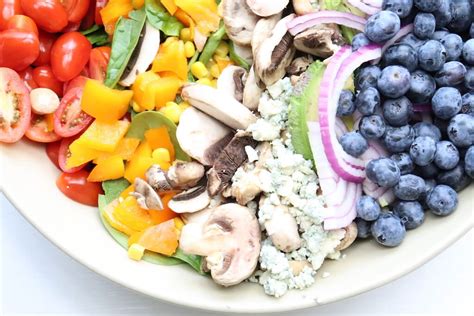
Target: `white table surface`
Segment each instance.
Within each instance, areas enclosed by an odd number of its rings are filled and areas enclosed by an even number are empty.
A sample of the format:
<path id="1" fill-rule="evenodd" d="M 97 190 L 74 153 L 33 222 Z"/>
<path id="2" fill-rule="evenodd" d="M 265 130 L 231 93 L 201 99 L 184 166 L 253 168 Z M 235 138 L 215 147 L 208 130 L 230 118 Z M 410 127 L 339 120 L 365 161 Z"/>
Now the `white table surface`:
<path id="1" fill-rule="evenodd" d="M 132 291 L 114 283 L 79 264 L 54 246 L 30 225 L 14 208 L 6 199 L 3 194 L 0 194 L 1 254 L 0 266 L 1 275 L 0 315 L 31 314 L 65 314 L 86 315 L 97 314 L 164 315 L 208 315 L 216 313 L 193 310 L 165 303 Z M 286 314 L 283 315 L 346 315 L 363 314 L 380 315 L 413 313 L 431 315 L 474 315 L 474 233 L 472 229 L 468 234 L 437 257 L 409 275 L 375 290 L 336 303 Z"/>

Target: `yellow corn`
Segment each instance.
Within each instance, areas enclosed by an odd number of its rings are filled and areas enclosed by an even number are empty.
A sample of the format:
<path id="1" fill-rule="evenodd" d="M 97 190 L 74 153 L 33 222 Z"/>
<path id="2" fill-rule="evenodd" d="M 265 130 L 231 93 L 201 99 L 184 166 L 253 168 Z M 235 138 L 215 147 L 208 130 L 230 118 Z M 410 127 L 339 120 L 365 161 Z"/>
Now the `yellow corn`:
<path id="1" fill-rule="evenodd" d="M 141 260 L 144 254 L 145 248 L 142 246 L 136 243 L 135 243 L 131 245 L 128 250 L 128 256 L 129 258 L 134 260 L 139 261 Z"/>
<path id="2" fill-rule="evenodd" d="M 133 103 L 132 107 L 134 111 L 138 113 L 142 111 L 141 107 L 137 104 L 139 103 L 134 102 Z"/>
<path id="3" fill-rule="evenodd" d="M 178 104 L 182 111 L 183 111 L 191 105 L 187 102 L 185 101 L 183 101 Z"/>
<path id="4" fill-rule="evenodd" d="M 180 116 L 182 112 L 182 109 L 174 102 L 168 102 L 165 106 L 160 109 L 160 113 L 161 112 L 169 119 L 175 123 L 178 123 L 179 121 Z"/>
<path id="5" fill-rule="evenodd" d="M 170 154 L 168 150 L 165 148 L 156 148 L 152 153 L 152 158 L 163 162 L 170 162 L 171 160 Z"/>
<path id="6" fill-rule="evenodd" d="M 182 28 L 180 32 L 180 39 L 186 42 L 187 41 L 192 41 L 193 39 L 193 35 L 190 29 L 191 28 Z"/>
<path id="7" fill-rule="evenodd" d="M 201 79 L 200 79 L 196 81 L 197 83 L 207 85 L 213 87 L 213 85 L 210 79 L 208 78 L 203 78 Z"/>
<path id="8" fill-rule="evenodd" d="M 181 230 L 183 228 L 184 224 L 184 223 L 180 217 L 176 217 L 174 218 L 175 226 L 178 230 Z"/>
<path id="9" fill-rule="evenodd" d="M 185 52 L 186 57 L 189 58 L 193 57 L 196 51 L 195 47 L 193 42 L 189 41 L 187 41 L 184 46 Z"/>
<path id="10" fill-rule="evenodd" d="M 194 62 L 196 63 L 192 64 L 191 69 L 192 74 L 199 79 L 207 77 L 209 74 L 209 72 L 205 65 L 201 62 Z"/>
<path id="11" fill-rule="evenodd" d="M 220 75 L 220 70 L 218 65 L 214 63 L 210 68 L 210 72 L 211 74 L 214 78 L 218 78 Z"/>
<path id="12" fill-rule="evenodd" d="M 223 57 L 227 56 L 229 52 L 229 48 L 227 43 L 223 41 L 221 41 L 218 46 L 215 52 L 218 56 Z"/>
<path id="13" fill-rule="evenodd" d="M 211 82 L 211 86 L 215 88 L 217 88 L 217 79 L 213 79 Z"/>

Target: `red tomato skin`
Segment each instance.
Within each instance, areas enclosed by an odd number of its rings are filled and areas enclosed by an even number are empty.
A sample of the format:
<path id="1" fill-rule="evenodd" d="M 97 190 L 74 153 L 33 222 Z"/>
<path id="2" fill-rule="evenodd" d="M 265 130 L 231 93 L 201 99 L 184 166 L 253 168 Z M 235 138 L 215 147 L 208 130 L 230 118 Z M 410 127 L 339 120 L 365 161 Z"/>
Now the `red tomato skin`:
<path id="1" fill-rule="evenodd" d="M 0 31 L 6 29 L 7 24 L 9 19 L 13 16 L 19 14 L 23 14 L 22 8 L 21 7 L 20 0 L 0 0 Z"/>
<path id="2" fill-rule="evenodd" d="M 61 139 L 61 136 L 57 135 L 54 131 L 46 131 L 46 123 L 44 122 L 44 118 L 41 118 L 39 122 L 37 122 L 38 118 L 38 115 L 32 112 L 30 124 L 28 128 L 25 132 L 25 136 L 29 139 L 35 142 L 44 143 L 48 143 L 55 142 Z"/>
<path id="3" fill-rule="evenodd" d="M 38 66 L 49 65 L 50 63 L 51 52 L 51 48 L 53 44 L 57 37 L 55 34 L 48 33 L 40 30 L 39 35 L 39 55 L 38 57 L 33 63 L 34 66 Z"/>
<path id="4" fill-rule="evenodd" d="M 95 24 L 102 25 L 103 25 L 103 23 L 102 18 L 100 14 L 100 10 L 104 8 L 107 5 L 108 1 L 109 0 L 98 0 L 96 1 L 95 18 Z"/>
<path id="5" fill-rule="evenodd" d="M 68 16 L 68 20 L 71 22 L 79 23 L 84 18 L 88 11 L 89 5 L 89 1 L 87 0 L 63 0 L 61 1 L 66 11 Z"/>
<path id="6" fill-rule="evenodd" d="M 39 28 L 47 32 L 54 33 L 59 32 L 67 26 L 68 22 L 67 14 L 65 9 L 61 4 L 60 0 L 21 0 L 21 6 L 25 14 L 34 20 Z"/>
<path id="7" fill-rule="evenodd" d="M 0 32 L 0 67 L 4 67 L 13 69 L 17 71 L 20 71 L 28 67 L 39 55 L 39 44 L 38 37 L 34 34 L 10 29 Z"/>
<path id="8" fill-rule="evenodd" d="M 60 144 L 59 151 L 58 160 L 59 166 L 62 171 L 66 173 L 74 173 L 80 170 L 85 167 L 87 163 L 84 164 L 73 168 L 69 168 L 69 170 L 66 166 L 66 162 L 69 155 L 69 146 L 72 142 L 78 138 L 78 135 L 75 136 L 77 137 L 63 138 Z"/>
<path id="9" fill-rule="evenodd" d="M 62 33 L 73 32 L 78 31 L 80 27 L 80 22 L 69 22 L 67 26 L 61 31 Z"/>
<path id="10" fill-rule="evenodd" d="M 82 88 L 75 88 L 68 91 L 64 96 L 61 101 L 59 108 L 55 111 L 54 116 L 54 129 L 57 134 L 63 137 L 70 137 L 74 136 L 78 134 L 85 129 L 92 123 L 93 119 L 92 117 L 80 110 L 80 102 L 82 94 Z M 65 116 L 66 117 L 67 111 L 71 107 L 71 103 L 74 107 L 74 113 L 79 113 L 79 121 L 76 115 L 73 119 L 75 125 L 72 127 L 68 127 L 66 123 L 63 122 Z"/>
<path id="11" fill-rule="evenodd" d="M 31 67 L 27 67 L 27 68 L 19 72 L 18 73 L 18 74 L 23 81 L 26 86 L 30 91 L 33 89 L 38 88 L 38 86 L 34 80 L 33 77 L 33 70 Z"/>
<path id="12" fill-rule="evenodd" d="M 63 89 L 65 95 L 69 90 L 71 90 L 75 88 L 84 88 L 86 82 L 88 78 L 84 76 L 81 75 L 65 83 L 64 82 L 64 87 Z"/>
<path id="13" fill-rule="evenodd" d="M 89 65 L 89 72 L 91 78 L 99 81 L 104 82 L 107 70 L 108 63 L 110 58 L 111 48 L 107 46 L 102 46 L 104 47 L 100 47 L 92 49 L 90 56 Z"/>
<path id="14" fill-rule="evenodd" d="M 37 37 L 38 35 L 38 29 L 35 23 L 30 17 L 23 15 L 14 15 L 8 20 L 7 24 L 6 29 L 12 29 L 19 30 L 36 34 Z"/>
<path id="15" fill-rule="evenodd" d="M 72 79 L 79 75 L 87 63 L 89 59 L 92 46 L 85 36 L 77 32 L 69 32 L 60 36 L 53 45 L 51 49 L 51 63 L 52 69 L 56 77 L 61 81 L 67 81 Z"/>
<path id="16" fill-rule="evenodd" d="M 73 200 L 77 202 L 85 205 L 94 206 L 98 206 L 98 195 L 103 194 L 100 182 L 88 182 L 87 178 L 89 174 L 86 170 L 81 170 L 74 173 L 67 173 L 63 172 L 57 179 L 56 184 L 59 189 L 64 195 Z"/>
<path id="17" fill-rule="evenodd" d="M 47 143 L 45 148 L 46 152 L 47 155 L 51 162 L 61 171 L 58 160 L 59 156 L 59 150 L 61 142 L 62 141 L 57 141 L 55 142 Z"/>
<path id="18" fill-rule="evenodd" d="M 50 66 L 42 66 L 36 67 L 33 71 L 33 78 L 37 85 L 42 88 L 48 88 L 52 90 L 60 97 L 63 95 L 63 83 L 56 78 Z"/>
<path id="19" fill-rule="evenodd" d="M 81 29 L 84 30 L 88 29 L 94 25 L 95 21 L 95 14 L 96 4 L 96 0 L 89 0 L 89 3 L 88 10 L 84 18 L 82 19 L 81 24 Z"/>

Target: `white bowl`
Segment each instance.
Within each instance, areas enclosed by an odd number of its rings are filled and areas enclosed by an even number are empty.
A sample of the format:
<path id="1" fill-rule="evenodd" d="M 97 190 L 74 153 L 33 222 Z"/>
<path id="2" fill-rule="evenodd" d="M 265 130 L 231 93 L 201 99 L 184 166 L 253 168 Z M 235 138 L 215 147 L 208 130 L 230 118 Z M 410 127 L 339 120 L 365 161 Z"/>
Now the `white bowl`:
<path id="1" fill-rule="evenodd" d="M 160 266 L 145 262 L 136 262 L 128 259 L 126 251 L 111 238 L 100 222 L 97 209 L 78 204 L 68 199 L 56 188 L 55 181 L 59 172 L 46 156 L 44 147 L 23 141 L 14 145 L 0 145 L 0 159 L 2 170 L 1 183 L 5 194 L 29 222 L 35 226 L 41 233 L 66 253 L 92 270 L 124 286 L 154 297 L 177 304 L 208 310 L 255 313 L 294 310 L 332 302 L 358 294 L 385 284 L 404 275 L 425 263 L 446 248 L 473 227 L 474 193 L 474 184 L 460 193 L 460 202 L 457 211 L 448 217 L 436 217 L 429 215 L 426 221 L 420 228 L 409 232 L 401 246 L 392 249 L 380 247 L 373 241 L 359 242 L 344 253 L 347 257 L 338 261 L 327 260 L 320 271 L 329 272 L 330 276 L 322 279 L 319 272 L 315 285 L 305 291 L 292 291 L 278 299 L 266 296 L 260 286 L 248 283 L 225 289 L 216 285 L 208 278 L 199 275 L 185 265 L 171 266 Z"/>

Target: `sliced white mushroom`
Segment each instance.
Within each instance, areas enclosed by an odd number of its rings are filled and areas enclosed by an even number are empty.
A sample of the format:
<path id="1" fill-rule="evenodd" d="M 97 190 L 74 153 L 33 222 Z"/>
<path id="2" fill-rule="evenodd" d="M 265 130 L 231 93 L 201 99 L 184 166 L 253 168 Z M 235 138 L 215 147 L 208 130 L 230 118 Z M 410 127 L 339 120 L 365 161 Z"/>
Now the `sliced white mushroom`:
<path id="1" fill-rule="evenodd" d="M 191 213 L 196 212 L 202 210 L 208 206 L 211 200 L 211 199 L 207 191 L 206 185 L 200 185 L 195 187 L 188 190 L 182 192 L 174 196 L 168 203 L 168 207 L 172 210 L 177 213 Z"/>
<path id="2" fill-rule="evenodd" d="M 303 56 L 295 58 L 291 63 L 286 70 L 288 74 L 293 76 L 294 75 L 298 76 L 305 72 L 308 67 L 314 62 L 314 60 L 311 55 L 306 55 L 308 56 Z"/>
<path id="3" fill-rule="evenodd" d="M 146 171 L 145 176 L 147 183 L 150 184 L 153 189 L 159 191 L 159 192 L 168 191 L 172 190 L 173 188 L 169 181 L 168 180 L 166 172 L 157 164 L 154 164 Z"/>
<path id="4" fill-rule="evenodd" d="M 160 43 L 160 31 L 152 26 L 149 22 L 146 22 L 138 44 L 133 53 L 131 58 L 119 83 L 121 85 L 126 87 L 130 86 L 135 82 L 137 75 L 146 71 L 153 61 L 159 49 Z"/>
<path id="5" fill-rule="evenodd" d="M 296 35 L 294 39 L 294 45 L 297 50 L 319 57 L 326 58 L 332 56 L 345 42 L 344 38 L 339 30 L 338 26 L 334 24 L 319 24 Z"/>
<path id="6" fill-rule="evenodd" d="M 269 38 L 272 34 L 273 30 L 278 22 L 281 18 L 281 14 L 275 14 L 275 15 L 265 18 L 260 19 L 255 26 L 254 31 L 252 35 L 251 43 L 253 55 L 254 60 L 255 60 L 258 48 L 265 39 Z"/>
<path id="7" fill-rule="evenodd" d="M 263 93 L 263 89 L 258 86 L 256 75 L 253 66 L 252 66 L 247 77 L 244 88 L 243 93 L 243 98 L 242 102 L 245 106 L 251 110 L 256 110 L 258 107 L 259 101 Z"/>
<path id="8" fill-rule="evenodd" d="M 163 205 L 161 199 L 157 193 L 152 187 L 152 186 L 142 179 L 137 177 L 134 182 L 134 191 L 129 194 L 133 196 L 137 199 L 137 203 L 139 204 L 141 208 L 148 210 L 163 210 Z"/>
<path id="9" fill-rule="evenodd" d="M 320 4 L 321 0 L 292 0 L 294 10 L 295 10 L 296 14 L 301 15 L 302 15 L 314 12 L 319 11 L 321 7 Z"/>
<path id="10" fill-rule="evenodd" d="M 193 83 L 195 84 L 186 84 L 182 89 L 181 95 L 183 99 L 193 106 L 220 121 L 233 129 L 240 129 L 244 130 L 248 128 L 248 126 L 257 120 L 256 116 L 246 107 L 232 96 L 212 87 L 206 85 Z M 212 131 L 212 129 L 207 129 Z"/>
<path id="11" fill-rule="evenodd" d="M 242 102 L 243 98 L 243 94 L 244 86 L 246 79 L 246 72 L 244 68 L 237 66 L 230 65 L 226 67 L 222 72 L 219 77 L 217 81 L 217 89 L 226 93 L 233 96 L 237 101 Z"/>
<path id="12" fill-rule="evenodd" d="M 347 248 L 354 242 L 357 237 L 358 232 L 356 223 L 354 222 L 353 222 L 343 229 L 346 231 L 344 237 L 336 248 L 336 250 L 343 250 Z"/>
<path id="13" fill-rule="evenodd" d="M 191 222 L 183 227 L 180 238 L 180 248 L 187 253 L 204 256 L 213 279 L 216 283 L 225 286 L 231 286 L 240 283 L 249 277 L 254 271 L 258 262 L 260 247 L 260 228 L 257 219 L 250 209 L 234 203 L 224 204 L 213 209 L 208 219 L 203 223 L 199 223 Z"/>
<path id="14" fill-rule="evenodd" d="M 288 4 L 290 0 L 270 0 L 272 1 L 264 0 L 246 0 L 246 3 L 255 14 L 262 17 L 266 17 L 272 15 L 282 12 Z"/>
<path id="15" fill-rule="evenodd" d="M 264 223 L 265 228 L 273 243 L 278 249 L 284 252 L 290 252 L 297 249 L 301 247 L 302 241 L 299 235 L 298 230 L 298 226 L 295 219 L 289 212 L 288 207 L 282 205 L 278 205 L 273 207 L 271 214 L 271 218 Z"/>
<path id="16" fill-rule="evenodd" d="M 181 216 L 185 224 L 193 223 L 204 224 L 209 218 L 214 208 L 208 207 L 197 212 L 191 213 L 182 213 Z"/>
<path id="17" fill-rule="evenodd" d="M 253 56 L 252 49 L 250 45 L 242 45 L 235 43 L 234 44 L 234 50 L 237 55 L 245 60 L 247 63 L 252 64 L 253 62 Z"/>
<path id="18" fill-rule="evenodd" d="M 250 44 L 254 28 L 259 18 L 259 17 L 252 12 L 244 0 L 222 0 L 220 6 L 222 9 L 224 25 L 225 25 L 226 33 L 231 40 L 241 45 L 246 45 Z"/>
<path id="19" fill-rule="evenodd" d="M 173 164 L 166 172 L 159 165 L 155 164 L 150 167 L 145 174 L 147 182 L 156 190 L 160 192 L 163 191 L 169 191 L 175 189 L 187 189 L 193 187 L 201 180 L 204 175 L 205 170 L 203 165 L 195 161 L 188 162 L 176 160 Z"/>
<path id="20" fill-rule="evenodd" d="M 181 148 L 190 156 L 205 166 L 211 166 L 224 147 L 229 143 L 233 136 L 232 130 L 213 118 L 193 107 L 189 107 L 184 111 L 180 117 L 180 123 L 177 128 L 176 135 Z"/>
<path id="21" fill-rule="evenodd" d="M 31 90 L 30 94 L 31 108 L 33 112 L 40 115 L 44 115 L 54 113 L 58 108 L 60 104 L 60 101 L 58 96 L 55 92 L 50 89 L 46 88 L 36 88 Z"/>

